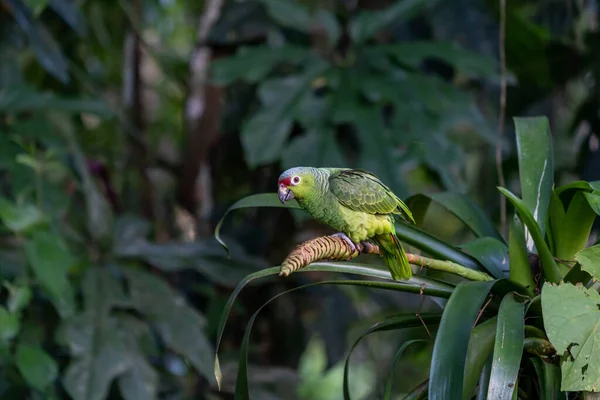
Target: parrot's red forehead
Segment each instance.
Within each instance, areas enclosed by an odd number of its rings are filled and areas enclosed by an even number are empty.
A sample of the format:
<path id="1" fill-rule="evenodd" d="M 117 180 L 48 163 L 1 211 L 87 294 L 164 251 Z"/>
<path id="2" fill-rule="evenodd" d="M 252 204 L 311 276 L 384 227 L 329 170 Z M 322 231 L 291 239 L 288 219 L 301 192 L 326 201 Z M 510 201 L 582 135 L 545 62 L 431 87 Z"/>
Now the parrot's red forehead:
<path id="1" fill-rule="evenodd" d="M 291 185 L 291 177 L 289 176 L 285 176 L 287 177 L 281 177 L 278 182 L 278 185 L 282 185 L 286 186 L 286 187 Z"/>

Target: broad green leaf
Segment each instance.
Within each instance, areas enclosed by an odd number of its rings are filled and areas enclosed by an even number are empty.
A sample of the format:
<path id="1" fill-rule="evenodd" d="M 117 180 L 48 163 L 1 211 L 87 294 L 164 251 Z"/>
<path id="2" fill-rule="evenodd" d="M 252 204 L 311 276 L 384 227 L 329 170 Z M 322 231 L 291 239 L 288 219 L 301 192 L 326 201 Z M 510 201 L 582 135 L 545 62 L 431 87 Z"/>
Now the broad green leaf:
<path id="1" fill-rule="evenodd" d="M 366 336 L 372 333 L 376 332 L 408 328 L 421 327 L 426 324 L 429 328 L 438 325 L 440 318 L 440 314 L 425 313 L 420 315 L 421 319 L 417 316 L 413 314 L 403 314 L 389 317 L 376 323 L 360 335 L 353 343 L 346 357 L 344 365 L 344 381 L 343 390 L 345 399 L 350 399 L 349 382 L 350 359 L 353 352 L 356 347 L 362 340 Z M 406 347 L 402 346 L 398 352 L 401 354 Z M 391 392 L 391 383 L 389 383 L 389 389 Z M 397 353 L 395 360 L 400 356 Z M 416 341 L 409 341 L 408 344 Z M 391 379 L 391 371 L 389 379 Z"/>
<path id="2" fill-rule="evenodd" d="M 87 30 L 86 19 L 80 6 L 75 1 L 69 0 L 43 0 L 49 2 L 49 6 L 75 31 L 81 36 L 85 35 Z"/>
<path id="3" fill-rule="evenodd" d="M 89 170 L 85 156 L 76 138 L 75 131 L 72 121 L 62 116 L 53 114 L 49 116 L 54 125 L 55 124 L 67 142 L 74 161 L 74 168 L 77 172 L 81 180 L 81 184 L 86 206 L 86 225 L 88 233 L 94 240 L 103 245 L 108 246 L 108 242 L 113 228 L 114 218 L 112 210 L 108 202 L 99 189 Z"/>
<path id="4" fill-rule="evenodd" d="M 47 6 L 49 0 L 23 0 L 26 5 L 31 11 L 33 15 L 37 18 L 44 10 Z"/>
<path id="5" fill-rule="evenodd" d="M 502 300 L 498 314 L 498 318 L 493 357 L 493 361 L 488 391 L 488 398 L 492 399 L 507 400 L 512 399 L 515 388 L 520 366 L 523 351 L 524 335 L 524 305 L 516 300 L 512 294 L 508 294 Z"/>
<path id="6" fill-rule="evenodd" d="M 387 289 L 418 294 L 422 289 L 424 295 L 436 296 L 446 298 L 450 296 L 452 292 L 452 287 L 446 284 L 425 278 L 414 276 L 407 282 L 401 282 L 359 281 L 328 281 L 327 284 L 344 284 Z M 389 271 L 373 266 L 359 264 L 347 262 L 321 262 L 311 264 L 295 273 L 318 271 L 324 272 L 348 273 L 368 277 L 391 280 L 391 275 Z M 216 350 L 216 354 L 214 368 L 214 373 L 217 380 L 217 384 L 220 385 L 222 376 L 219 363 L 218 355 L 218 351 L 222 337 L 229 315 L 234 303 L 242 289 L 255 280 L 279 273 L 280 267 L 272 267 L 249 275 L 242 280 L 236 287 L 230 296 L 223 310 L 217 331 Z"/>
<path id="7" fill-rule="evenodd" d="M 323 129 L 307 132 L 303 135 L 291 139 L 283 151 L 281 164 L 283 169 L 286 169 L 300 165 L 308 165 L 316 167 L 344 167 L 346 162 L 336 138 L 334 129 Z"/>
<path id="8" fill-rule="evenodd" d="M 460 246 L 461 250 L 477 259 L 494 277 L 499 279 L 501 278 L 508 277 L 509 263 L 508 256 L 508 249 L 504 242 L 491 237 L 480 237 L 470 242 Z"/>
<path id="9" fill-rule="evenodd" d="M 498 68 L 497 63 L 493 58 L 482 55 L 478 53 L 466 50 L 450 43 L 438 41 L 413 41 L 406 43 L 400 43 L 382 46 L 385 50 L 400 63 L 407 66 L 418 69 L 426 59 L 437 59 L 447 63 L 460 72 L 475 77 L 494 78 L 498 76 Z"/>
<path id="10" fill-rule="evenodd" d="M 47 354 L 44 350 L 39 347 L 35 347 L 22 344 L 18 344 L 16 351 L 15 358 L 16 365 L 19 371 L 28 385 L 42 392 L 54 382 L 58 376 L 58 366 L 55 360 Z"/>
<path id="11" fill-rule="evenodd" d="M 514 119 L 516 132 L 518 159 L 523 203 L 537 224 L 542 237 L 545 235 L 547 215 L 554 182 L 554 166 L 552 141 L 549 123 L 546 117 L 518 117 Z M 538 245 L 527 232 L 528 248 L 531 252 L 534 247 Z M 521 215 L 527 226 L 528 232 L 531 228 Z"/>
<path id="12" fill-rule="evenodd" d="M 358 139 L 360 143 L 361 151 L 358 162 L 359 167 L 372 172 L 378 176 L 385 184 L 389 186 L 396 195 L 403 197 L 407 192 L 405 183 L 397 168 L 398 162 L 392 138 L 392 131 L 386 126 L 383 113 L 380 107 L 366 106 L 358 107 L 352 118 L 352 122 L 356 128 Z"/>
<path id="13" fill-rule="evenodd" d="M 45 70 L 63 83 L 69 83 L 68 66 L 67 61 L 56 41 L 40 22 L 36 21 L 27 6 L 20 0 L 6 0 L 9 6 L 13 11 L 13 15 L 17 23 L 26 34 L 30 44 L 38 60 Z"/>
<path id="14" fill-rule="evenodd" d="M 131 367 L 118 377 L 118 383 L 122 397 L 126 400 L 149 399 L 157 399 L 159 378 L 157 373 L 145 358 L 141 346 L 140 330 L 151 335 L 145 322 L 130 316 L 120 316 L 118 323 L 121 339 L 127 346 L 129 354 L 131 358 Z"/>
<path id="15" fill-rule="evenodd" d="M 4 198 L 0 197 L 0 221 L 11 230 L 18 233 L 24 233 L 39 225 L 45 221 L 45 218 L 41 210 L 32 204 L 15 204 Z"/>
<path id="16" fill-rule="evenodd" d="M 596 191 L 589 193 L 583 193 L 588 202 L 589 205 L 594 212 L 598 215 L 600 215 L 600 190 L 596 190 Z"/>
<path id="17" fill-rule="evenodd" d="M 311 53 L 306 48 L 286 44 L 280 47 L 265 46 L 240 47 L 234 56 L 218 59 L 211 63 L 211 79 L 215 84 L 228 85 L 237 80 L 243 80 L 250 83 L 260 82 L 265 79 L 270 72 L 279 64 L 285 62 L 293 65 L 300 64 L 311 57 Z"/>
<path id="18" fill-rule="evenodd" d="M 517 215 L 515 215 L 510 227 L 509 238 L 509 257 L 510 279 L 526 287 L 530 295 L 533 295 L 535 287 L 535 283 L 533 277 L 526 246 L 526 242 L 523 224 L 520 220 Z"/>
<path id="19" fill-rule="evenodd" d="M 5 86 L 0 85 L 0 108 L 5 112 L 15 113 L 27 111 L 58 111 L 73 114 L 86 113 L 90 113 L 102 118 L 106 118 L 114 116 L 114 112 L 110 110 L 108 104 L 103 100 L 84 97 L 74 98 L 70 98 L 62 97 L 52 93 L 44 92 L 40 92 L 28 86 L 15 84 Z"/>
<path id="20" fill-rule="evenodd" d="M 423 194 L 418 194 L 410 197 L 406 203 L 410 206 L 413 202 L 424 203 L 429 199 L 438 203 L 452 213 L 462 222 L 477 236 L 494 238 L 503 242 L 504 240 L 489 217 L 485 215 L 482 209 L 468 197 L 463 194 L 454 192 L 441 192 L 443 193 Z"/>
<path id="21" fill-rule="evenodd" d="M 68 248 L 60 236 L 44 231 L 36 231 L 25 245 L 25 252 L 30 266 L 35 276 L 41 285 L 46 291 L 52 300 L 57 310 L 63 318 L 72 315 L 75 310 L 75 293 L 68 279 L 69 270 L 74 266 L 77 261 Z"/>
<path id="22" fill-rule="evenodd" d="M 600 295 L 596 290 L 574 285 L 568 283 L 557 285 L 545 283 L 542 289 L 542 305 L 544 325 L 549 339 L 559 355 L 563 355 L 561 362 L 562 379 L 561 384 L 561 391 L 600 391 Z"/>
<path id="23" fill-rule="evenodd" d="M 148 362 L 148 361 L 139 355 L 132 360 L 133 365 L 118 378 L 118 381 L 121 394 L 124 400 L 153 399 L 157 398 L 158 386 L 158 375 Z"/>
<path id="24" fill-rule="evenodd" d="M 290 132 L 296 109 L 304 96 L 311 90 L 311 82 L 324 72 L 329 67 L 326 63 L 316 60 L 302 75 L 272 79 L 265 82 L 259 87 L 259 94 L 263 107 L 244 124 L 241 134 L 241 140 L 244 148 L 246 160 L 250 167 L 254 167 L 275 161 L 279 159 Z"/>
<path id="25" fill-rule="evenodd" d="M 137 269 L 128 268 L 123 271 L 128 280 L 132 306 L 144 315 L 154 326 L 169 348 L 188 359 L 197 371 L 208 379 L 212 381 L 212 362 L 214 354 L 212 347 L 208 341 L 204 332 L 205 320 L 203 316 L 187 304 L 183 297 L 172 288 L 163 280 L 153 274 Z"/>
<path id="26" fill-rule="evenodd" d="M 0 340 L 4 342 L 8 342 L 16 336 L 20 329 L 19 316 L 16 314 L 10 313 L 2 306 L 0 306 Z M 4 345 L 1 342 L 0 345 Z"/>
<path id="27" fill-rule="evenodd" d="M 480 308 L 496 281 L 487 282 L 469 282 L 463 283 L 456 287 L 444 310 L 434 345 L 431 364 L 429 394 L 429 398 L 460 399 L 463 395 L 463 384 L 465 364 L 470 334 Z"/>
<path id="28" fill-rule="evenodd" d="M 257 0 L 264 5 L 269 16 L 280 25 L 289 28 L 308 34 L 310 33 L 313 25 L 313 18 L 310 11 L 307 6 L 299 2 L 293 1 L 267 0 Z"/>
<path id="29" fill-rule="evenodd" d="M 325 344 L 321 338 L 315 336 L 310 341 L 306 349 L 300 358 L 299 369 L 299 378 L 300 382 L 297 391 L 297 398 L 309 400 L 328 400 L 333 398 L 337 398 L 342 390 L 344 367 L 341 361 L 327 370 L 327 358 Z M 361 399 L 367 399 L 372 389 L 375 379 L 375 375 L 372 366 L 366 363 L 353 368 L 351 383 L 353 392 L 357 393 L 356 398 Z"/>
<path id="30" fill-rule="evenodd" d="M 309 342 L 299 361 L 298 368 L 298 378 L 306 384 L 310 384 L 313 383 L 319 379 L 327 367 L 327 356 L 324 342 L 317 337 L 313 337 Z"/>
<path id="31" fill-rule="evenodd" d="M 551 282 L 557 282 L 561 279 L 563 274 L 556 263 L 552 254 L 546 243 L 538 225 L 534 218 L 525 205 L 522 200 L 506 189 L 502 188 L 498 188 L 499 191 L 508 198 L 515 208 L 521 219 L 527 227 L 539 254 L 545 279 Z M 567 272 L 566 267 L 564 272 Z"/>
<path id="32" fill-rule="evenodd" d="M 569 184 L 564 185 L 559 187 L 554 190 L 557 195 L 561 195 L 565 192 L 571 190 L 597 191 L 596 192 L 600 191 L 600 181 L 595 181 L 591 182 L 585 181 L 576 181 Z"/>
<path id="33" fill-rule="evenodd" d="M 427 343 L 429 340 L 421 339 L 413 339 L 415 340 L 410 340 L 403 343 L 398 349 L 395 354 L 389 371 L 388 376 L 386 383 L 386 387 L 384 395 L 384 400 L 392 400 L 392 395 L 394 372 L 394 368 L 404 352 L 407 348 L 413 344 L 421 342 Z"/>
<path id="34" fill-rule="evenodd" d="M 65 321 L 61 327 L 60 336 L 68 346 L 70 350 L 71 361 L 63 375 L 63 384 L 66 390 L 73 400 L 104 400 L 108 394 L 110 386 L 113 380 L 133 366 L 132 360 L 127 343 L 123 342 L 119 329 L 118 319 L 110 314 L 111 307 L 126 304 L 125 296 L 117 281 L 103 267 L 95 267 L 87 271 L 83 279 L 81 288 L 84 299 L 84 308 L 83 312 Z"/>
<path id="35" fill-rule="evenodd" d="M 314 17 L 318 25 L 327 33 L 327 37 L 331 45 L 336 45 L 342 32 L 340 24 L 333 13 L 328 10 L 320 8 L 315 11 Z"/>
<path id="36" fill-rule="evenodd" d="M 420 13 L 437 2 L 437 0 L 402 0 L 393 3 L 391 6 L 379 11 L 361 11 L 350 23 L 350 35 L 353 40 L 360 44 L 370 39 L 379 32 L 393 23 L 398 23 L 407 20 Z"/>
<path id="37" fill-rule="evenodd" d="M 565 213 L 561 199 L 557 196 L 552 196 L 550 209 L 549 222 L 549 231 L 553 239 L 555 257 L 565 260 L 572 260 L 576 253 L 585 248 L 595 219 L 596 215 L 590 206 L 584 192 L 578 191 L 572 198 Z"/>
<path id="38" fill-rule="evenodd" d="M 485 366 L 488 361 L 493 349 L 494 343 L 494 334 L 496 330 L 497 318 L 493 317 L 475 326 L 471 332 L 469 342 L 464 369 L 465 374 L 464 378 L 463 395 L 463 399 L 468 399 L 473 395 L 478 381 Z"/>
<path id="39" fill-rule="evenodd" d="M 579 263 L 584 271 L 586 271 L 592 275 L 596 280 L 600 280 L 600 244 L 599 244 L 586 248 L 578 252 L 575 256 L 575 258 Z"/>
<path id="40" fill-rule="evenodd" d="M 9 286 L 9 297 L 7 303 L 7 308 L 10 313 L 17 313 L 21 311 L 26 308 L 29 304 L 32 297 L 32 293 L 31 289 L 27 286 L 19 286 L 21 287 Z"/>
<path id="41" fill-rule="evenodd" d="M 248 254 L 240 246 L 236 246 L 231 260 L 223 257 L 223 250 L 216 241 L 209 239 L 201 239 L 191 242 L 176 241 L 161 243 L 156 243 L 141 237 L 125 239 L 121 236 L 114 236 L 113 255 L 124 259 L 143 260 L 154 267 L 170 273 L 186 270 L 195 270 L 218 284 L 231 287 L 236 285 L 243 277 L 262 267 L 266 267 L 264 261 Z"/>

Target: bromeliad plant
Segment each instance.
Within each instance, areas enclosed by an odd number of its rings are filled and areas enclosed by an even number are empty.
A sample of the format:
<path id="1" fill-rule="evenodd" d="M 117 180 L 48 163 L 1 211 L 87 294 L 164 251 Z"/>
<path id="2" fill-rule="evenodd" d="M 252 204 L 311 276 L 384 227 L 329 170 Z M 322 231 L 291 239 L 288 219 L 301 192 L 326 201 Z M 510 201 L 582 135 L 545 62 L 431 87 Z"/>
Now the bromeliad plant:
<path id="1" fill-rule="evenodd" d="M 408 254 L 409 262 L 420 269 L 409 281 L 394 282 L 388 271 L 377 266 L 347 261 L 358 255 L 339 237 L 318 238 L 300 245 L 281 265 L 252 274 L 239 283 L 229 300 L 219 325 L 217 349 L 231 308 L 239 292 L 254 279 L 276 274 L 286 276 L 295 271 L 323 271 L 357 275 L 368 279 L 322 281 L 292 289 L 299 290 L 308 286 L 328 284 L 360 286 L 425 295 L 448 299 L 441 313 L 398 315 L 381 320 L 359 338 L 378 331 L 410 328 L 427 324 L 435 333 L 429 380 L 416 386 L 410 398 L 451 399 L 487 398 L 492 399 L 567 399 L 567 392 L 600 392 L 600 295 L 597 280 L 600 275 L 600 241 L 588 248 L 593 221 L 600 213 L 600 182 L 575 182 L 555 189 L 553 179 L 553 150 L 548 121 L 544 118 L 516 118 L 515 122 L 521 182 L 521 199 L 506 188 L 498 188 L 514 207 L 515 212 L 507 241 L 474 202 L 463 195 L 450 192 L 415 196 L 407 199 L 417 221 L 422 221 L 431 201 L 437 202 L 461 220 L 476 236 L 475 240 L 455 247 L 414 226 L 399 223 L 395 229 L 399 238 L 428 255 Z M 249 399 L 247 354 L 253 322 L 262 309 L 282 293 L 263 305 L 250 319 L 243 341 L 235 391 L 237 399 Z M 237 202 L 229 211 L 247 207 L 282 207 L 274 193 L 250 196 Z M 344 372 L 344 398 L 349 399 L 348 370 L 349 353 Z M 214 369 L 217 381 L 222 380 L 217 356 Z M 412 342 L 406 342 L 398 349 L 396 361 Z M 377 246 L 367 246 L 358 250 L 377 254 Z M 385 387 L 385 399 L 392 397 L 392 384 Z M 428 270 L 436 270 L 436 274 L 428 277 Z"/>

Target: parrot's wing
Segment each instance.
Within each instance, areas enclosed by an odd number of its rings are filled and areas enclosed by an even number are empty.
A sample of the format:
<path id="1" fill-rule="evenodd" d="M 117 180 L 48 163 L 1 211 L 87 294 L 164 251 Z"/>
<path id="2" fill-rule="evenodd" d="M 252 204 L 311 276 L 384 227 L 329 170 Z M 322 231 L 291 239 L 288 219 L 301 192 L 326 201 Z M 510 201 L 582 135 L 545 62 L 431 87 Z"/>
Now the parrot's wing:
<path id="1" fill-rule="evenodd" d="M 341 204 L 353 210 L 373 214 L 400 214 L 414 222 L 412 214 L 410 210 L 403 201 L 399 198 L 373 174 L 369 172 L 361 170 L 343 170 L 339 172 L 331 175 L 329 179 L 329 189 L 337 198 Z"/>

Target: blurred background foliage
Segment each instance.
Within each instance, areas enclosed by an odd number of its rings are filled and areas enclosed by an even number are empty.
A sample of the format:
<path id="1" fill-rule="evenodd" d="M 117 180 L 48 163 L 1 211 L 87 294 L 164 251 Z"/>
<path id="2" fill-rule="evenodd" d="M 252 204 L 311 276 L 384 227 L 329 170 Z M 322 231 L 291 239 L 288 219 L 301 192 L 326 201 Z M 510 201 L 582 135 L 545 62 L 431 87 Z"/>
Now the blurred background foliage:
<path id="1" fill-rule="evenodd" d="M 494 218 L 500 218 L 494 153 L 497 142 L 500 88 L 504 77 L 509 87 L 502 146 L 507 187 L 519 192 L 512 116 L 548 115 L 554 137 L 557 185 L 575 179 L 600 180 L 600 39 L 597 1 L 509 1 L 506 10 L 506 76 L 500 76 L 497 0 L 206 0 L 198 2 L 175 0 L 0 0 L 0 271 L 2 278 L 0 317 L 0 399 L 232 399 L 237 353 L 249 313 L 281 290 L 324 278 L 322 273 L 308 273 L 254 285 L 242 294 L 222 346 L 224 388 L 219 394 L 212 375 L 213 345 L 220 313 L 232 287 L 250 272 L 279 263 L 295 243 L 328 232 L 301 214 L 279 209 L 235 213 L 224 225 L 233 258 L 228 259 L 211 235 L 217 221 L 234 201 L 250 193 L 273 192 L 281 170 L 296 165 L 359 167 L 375 172 L 400 195 L 447 190 L 467 193 Z M 251 351 L 250 381 L 256 398 L 340 399 L 343 360 L 350 343 L 374 320 L 395 310 L 419 310 L 419 297 L 367 291 L 355 288 L 322 286 L 284 296 L 259 317 Z M 384 332 L 366 338 L 353 357 L 353 399 L 377 397 L 398 342 L 424 337 L 422 328 L 401 334 Z M 431 345 L 410 346 L 396 368 L 395 391 L 404 392 L 427 378 Z M 424 224 L 439 237 L 454 243 L 469 234 L 453 217 L 433 207 Z M 439 304 L 426 299 L 421 310 L 439 309 Z"/>

